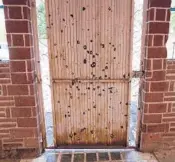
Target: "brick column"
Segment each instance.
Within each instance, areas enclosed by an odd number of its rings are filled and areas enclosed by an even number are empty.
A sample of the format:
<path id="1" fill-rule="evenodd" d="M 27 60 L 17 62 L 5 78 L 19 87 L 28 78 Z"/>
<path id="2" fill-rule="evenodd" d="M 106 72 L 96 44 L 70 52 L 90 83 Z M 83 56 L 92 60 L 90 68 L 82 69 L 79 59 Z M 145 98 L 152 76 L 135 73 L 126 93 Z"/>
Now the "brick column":
<path id="1" fill-rule="evenodd" d="M 11 80 L 9 84 L 5 86 L 6 90 L 6 95 L 13 98 L 14 104 L 9 105 L 5 105 L 9 110 L 9 117 L 3 122 L 6 122 L 6 126 L 3 128 L 6 130 L 7 136 L 3 136 L 0 141 L 3 152 L 1 154 L 2 157 L 8 156 L 10 152 L 20 153 L 19 157 L 20 156 L 35 156 L 40 154 L 41 150 L 41 139 L 39 112 L 39 106 L 37 98 L 37 89 L 35 65 L 35 61 L 36 53 L 34 53 L 34 47 L 33 40 L 34 38 L 32 30 L 31 11 L 31 0 L 3 0 L 5 16 L 6 25 L 7 39 L 9 47 L 9 55 L 10 59 L 9 63 L 10 67 L 10 78 Z"/>
<path id="2" fill-rule="evenodd" d="M 167 91 L 169 87 L 169 83 L 166 79 L 166 67 L 167 61 L 166 59 L 167 55 L 166 44 L 168 37 L 169 30 L 170 12 L 171 0 L 148 0 L 146 7 L 147 16 L 146 21 L 144 24 L 146 27 L 144 51 L 142 58 L 142 70 L 146 72 L 142 80 L 142 88 L 141 92 L 142 98 L 142 123 L 141 134 L 140 149 L 144 151 L 152 151 L 160 148 L 164 148 L 168 140 L 163 138 L 169 131 L 170 122 L 164 120 L 164 116 L 168 111 L 168 103 L 164 100 L 164 96 Z"/>

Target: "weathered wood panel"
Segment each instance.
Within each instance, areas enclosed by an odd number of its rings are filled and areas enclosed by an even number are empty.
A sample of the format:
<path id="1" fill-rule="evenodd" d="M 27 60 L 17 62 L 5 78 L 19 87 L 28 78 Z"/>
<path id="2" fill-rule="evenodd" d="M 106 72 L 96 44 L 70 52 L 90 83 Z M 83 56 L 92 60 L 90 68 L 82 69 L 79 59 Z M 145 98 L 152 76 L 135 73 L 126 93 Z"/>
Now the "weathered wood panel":
<path id="1" fill-rule="evenodd" d="M 58 144 L 95 144 L 99 143 L 104 144 L 110 144 L 114 143 L 120 145 L 125 145 L 127 138 L 127 106 L 129 90 L 130 64 L 131 27 L 132 5 L 132 0 L 46 0 L 47 16 L 48 33 L 50 61 L 52 71 L 54 112 L 57 141 Z M 96 104 L 96 108 L 92 107 Z"/>

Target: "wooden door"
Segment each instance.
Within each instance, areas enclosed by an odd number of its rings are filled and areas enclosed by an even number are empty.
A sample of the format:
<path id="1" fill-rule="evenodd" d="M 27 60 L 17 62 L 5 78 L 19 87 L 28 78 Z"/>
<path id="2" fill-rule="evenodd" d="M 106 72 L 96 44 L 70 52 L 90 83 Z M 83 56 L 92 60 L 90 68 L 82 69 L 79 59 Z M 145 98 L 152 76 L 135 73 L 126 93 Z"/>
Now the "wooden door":
<path id="1" fill-rule="evenodd" d="M 53 96 L 56 144 L 59 146 L 70 145 L 96 145 L 98 144 L 107 145 L 126 146 L 127 140 L 128 105 L 129 88 L 131 48 L 131 30 L 132 8 L 132 0 L 46 0 L 48 38 Z"/>

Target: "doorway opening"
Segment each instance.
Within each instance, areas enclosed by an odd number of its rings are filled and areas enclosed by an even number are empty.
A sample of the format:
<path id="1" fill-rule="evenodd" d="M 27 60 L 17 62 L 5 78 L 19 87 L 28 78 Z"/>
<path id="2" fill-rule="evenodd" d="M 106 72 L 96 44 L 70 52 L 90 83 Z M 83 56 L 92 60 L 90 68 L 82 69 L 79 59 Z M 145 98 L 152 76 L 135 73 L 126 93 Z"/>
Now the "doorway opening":
<path id="1" fill-rule="evenodd" d="M 56 139 L 54 139 L 54 123 L 53 125 L 54 118 L 52 110 L 53 104 L 51 98 L 51 92 L 50 73 L 49 60 L 48 47 L 47 40 L 48 38 L 46 28 L 47 30 L 46 19 L 45 0 L 38 0 L 36 1 L 37 9 L 38 29 L 39 41 L 41 68 L 43 93 L 44 105 L 45 126 L 46 134 L 47 147 L 50 148 L 55 146 L 55 143 Z M 135 0 L 134 3 L 134 14 L 133 35 L 133 49 L 132 53 L 133 57 L 132 70 L 135 71 L 140 71 L 140 64 L 141 46 L 142 24 L 143 0 Z M 131 146 L 136 147 L 137 133 L 138 115 L 139 106 L 138 108 L 139 80 L 139 78 L 132 78 L 131 81 L 131 86 L 130 93 L 131 97 L 129 109 L 129 117 L 128 121 L 129 125 L 128 138 L 128 146 Z"/>

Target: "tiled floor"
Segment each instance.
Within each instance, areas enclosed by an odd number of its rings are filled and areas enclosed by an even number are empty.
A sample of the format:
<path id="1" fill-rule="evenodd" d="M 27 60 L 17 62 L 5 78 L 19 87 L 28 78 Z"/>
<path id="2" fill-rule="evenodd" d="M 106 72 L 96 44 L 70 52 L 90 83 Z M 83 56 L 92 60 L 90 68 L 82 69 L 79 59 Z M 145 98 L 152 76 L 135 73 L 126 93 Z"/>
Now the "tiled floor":
<path id="1" fill-rule="evenodd" d="M 143 153 L 137 152 L 133 150 L 72 150 L 74 151 L 62 150 L 59 151 L 57 150 L 53 151 L 47 151 L 40 157 L 36 159 L 24 159 L 19 162 L 158 162 L 155 157 L 151 154 L 147 153 Z"/>

